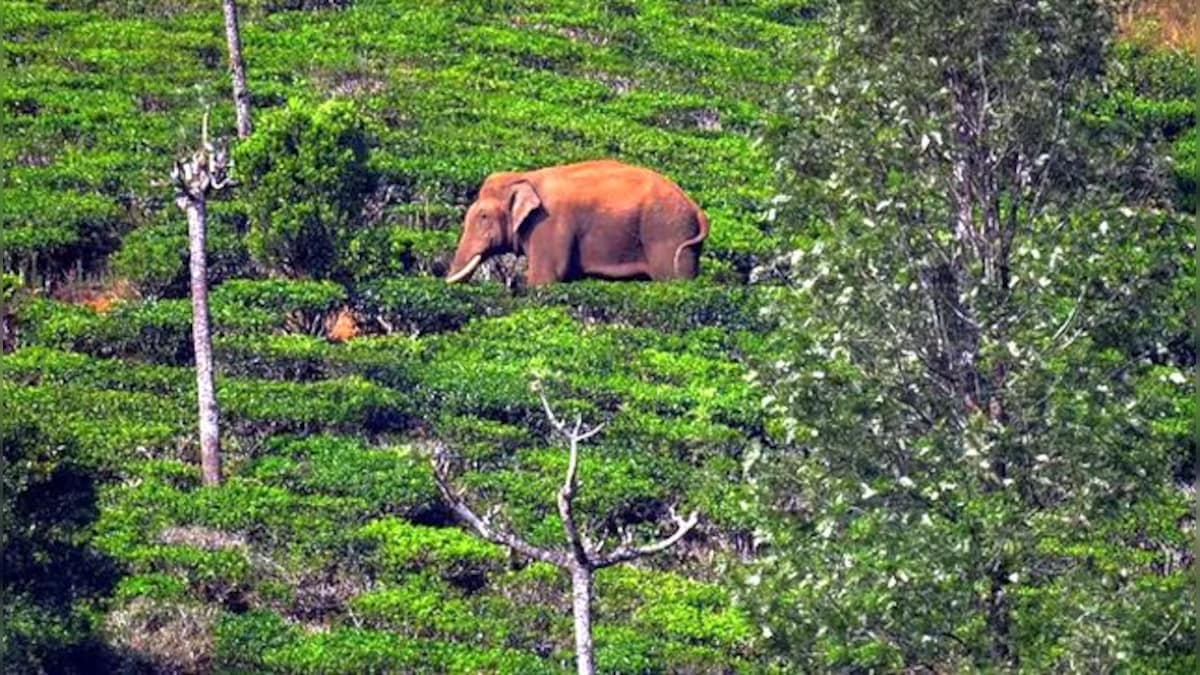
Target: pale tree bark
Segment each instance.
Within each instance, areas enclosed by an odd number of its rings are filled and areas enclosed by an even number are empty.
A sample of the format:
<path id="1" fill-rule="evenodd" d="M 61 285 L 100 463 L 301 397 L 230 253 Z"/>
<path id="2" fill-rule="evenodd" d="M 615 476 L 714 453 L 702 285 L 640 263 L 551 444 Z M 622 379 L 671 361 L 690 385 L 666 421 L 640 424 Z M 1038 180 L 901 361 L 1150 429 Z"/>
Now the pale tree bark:
<path id="1" fill-rule="evenodd" d="M 227 185 L 228 160 L 225 153 L 215 149 L 208 139 L 208 115 L 206 111 L 203 124 L 201 147 L 189 157 L 176 163 L 170 176 L 176 191 L 176 203 L 185 213 L 188 221 L 190 286 L 193 313 L 192 330 L 196 369 L 202 483 L 207 486 L 219 485 L 221 479 L 219 423 L 219 411 L 215 391 L 208 295 L 207 265 L 205 248 L 207 219 L 207 199 L 210 193 Z"/>
<path id="2" fill-rule="evenodd" d="M 234 100 L 238 139 L 245 139 L 252 131 L 252 124 L 250 114 L 250 97 L 246 78 L 237 7 L 235 0 L 223 0 L 224 24 L 228 48 Z"/>
<path id="3" fill-rule="evenodd" d="M 589 675 L 596 672 L 594 647 L 591 618 L 592 610 L 593 577 L 594 571 L 586 566 L 575 563 L 570 566 L 572 585 L 572 602 L 576 651 L 577 671 L 580 675 Z"/>
<path id="4" fill-rule="evenodd" d="M 484 539 L 507 547 L 527 557 L 552 564 L 569 573 L 571 578 L 577 672 L 581 675 L 592 675 L 596 672 L 594 643 L 592 633 L 592 611 L 595 570 L 633 560 L 666 550 L 678 542 L 698 524 L 698 514 L 693 511 L 687 519 L 681 519 L 671 510 L 676 529 L 673 534 L 650 544 L 634 546 L 631 532 L 623 533 L 621 544 L 609 554 L 602 554 L 605 542 L 592 542 L 578 526 L 574 511 L 574 500 L 577 492 L 579 444 L 600 432 L 603 424 L 585 430 L 579 417 L 569 426 L 557 417 L 543 394 L 540 400 L 553 428 L 568 441 L 569 461 L 565 480 L 557 495 L 557 503 L 568 546 L 567 550 L 549 549 L 531 545 L 518 537 L 493 526 L 489 518 L 476 515 L 465 502 L 462 495 L 451 487 L 449 472 L 450 461 L 444 448 L 439 447 L 432 458 L 435 481 L 443 497 L 455 513 Z"/>

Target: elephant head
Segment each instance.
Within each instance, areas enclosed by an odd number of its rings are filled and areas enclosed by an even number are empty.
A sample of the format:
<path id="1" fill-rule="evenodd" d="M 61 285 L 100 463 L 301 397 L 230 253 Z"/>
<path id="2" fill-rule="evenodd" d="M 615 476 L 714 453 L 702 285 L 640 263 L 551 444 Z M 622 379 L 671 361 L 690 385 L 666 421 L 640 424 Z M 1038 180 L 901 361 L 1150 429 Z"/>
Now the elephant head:
<path id="1" fill-rule="evenodd" d="M 481 262 L 491 255 L 515 251 L 520 228 L 542 203 L 533 185 L 518 174 L 501 174 L 487 178 L 476 201 L 469 207 L 464 221 L 463 230 L 446 281 L 454 283 L 469 279 Z"/>

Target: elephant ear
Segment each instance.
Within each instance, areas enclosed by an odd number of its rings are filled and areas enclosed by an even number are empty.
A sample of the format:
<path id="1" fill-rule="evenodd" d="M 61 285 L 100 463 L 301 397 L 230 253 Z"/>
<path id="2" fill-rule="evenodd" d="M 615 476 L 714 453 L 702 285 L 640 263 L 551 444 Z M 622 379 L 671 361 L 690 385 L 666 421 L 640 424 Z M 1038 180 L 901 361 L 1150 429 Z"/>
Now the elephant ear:
<path id="1" fill-rule="evenodd" d="M 521 181 L 513 184 L 510 202 L 510 220 L 513 238 L 517 236 L 522 225 L 528 218 L 542 203 L 538 195 L 530 183 L 526 181 Z"/>

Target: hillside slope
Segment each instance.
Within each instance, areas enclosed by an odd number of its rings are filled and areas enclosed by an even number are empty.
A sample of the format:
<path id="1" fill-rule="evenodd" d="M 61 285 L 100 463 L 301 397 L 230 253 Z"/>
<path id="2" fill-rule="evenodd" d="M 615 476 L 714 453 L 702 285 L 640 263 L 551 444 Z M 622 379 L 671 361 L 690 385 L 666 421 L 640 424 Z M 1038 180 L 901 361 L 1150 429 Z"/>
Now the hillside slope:
<path id="1" fill-rule="evenodd" d="M 780 243 L 760 217 L 773 190 L 771 161 L 757 139 L 771 103 L 791 77 L 785 55 L 805 42 L 805 3 L 791 2 L 357 2 L 340 9 L 274 12 L 275 2 L 248 2 L 244 41 L 256 116 L 269 123 L 274 109 L 345 99 L 368 121 L 379 182 L 360 230 L 353 278 L 337 282 L 262 280 L 243 243 L 249 209 L 238 192 L 213 208 L 214 314 L 228 482 L 219 489 L 198 489 L 182 220 L 160 185 L 173 158 L 194 142 L 203 105 L 212 103 L 215 129 L 232 128 L 218 12 L 186 0 L 177 3 L 107 2 L 6 3 L 0 158 L 0 233 L 4 268 L 56 286 L 65 280 L 120 275 L 146 298 L 119 302 L 105 313 L 38 298 L 21 312 L 21 350 L 0 360 L 0 415 L 6 447 L 41 468 L 14 508 L 21 518 L 48 526 L 13 556 L 18 601 L 5 611 L 10 653 L 66 671 L 100 659 L 110 667 L 191 670 L 541 672 L 569 668 L 572 655 L 567 582 L 553 569 L 523 563 L 459 530 L 435 494 L 424 454 L 431 438 L 448 442 L 463 459 L 461 484 L 499 504 L 514 528 L 547 545 L 562 537 L 552 498 L 567 458 L 549 438 L 531 382 L 541 380 L 558 406 L 610 425 L 583 455 L 581 505 L 596 536 L 655 536 L 669 506 L 700 509 L 705 524 L 680 550 L 646 566 L 605 570 L 599 577 L 597 647 L 605 672 L 757 670 L 768 667 L 754 627 L 716 574 L 750 550 L 755 525 L 742 468 L 768 434 L 746 366 L 773 319 L 760 311 L 771 291 L 740 285 L 750 267 Z M 440 280 L 463 210 L 486 173 L 600 156 L 617 157 L 667 172 L 701 203 L 714 223 L 700 282 L 662 285 L 585 283 L 514 294 L 494 281 L 449 288 Z M 340 345 L 327 341 L 325 328 L 348 307 L 368 334 Z"/>
<path id="2" fill-rule="evenodd" d="M 441 230 L 456 226 L 462 205 L 488 172 L 611 155 L 665 171 L 696 196 L 716 221 L 711 248 L 718 258 L 738 265 L 770 243 L 756 225 L 756 210 L 770 193 L 770 163 L 754 138 L 766 106 L 789 80 L 787 51 L 803 42 L 802 2 L 755 2 L 709 5 L 679 2 L 354 3 L 343 10 L 267 12 L 275 3 L 250 3 L 243 33 L 256 115 L 287 100 L 352 98 L 378 122 L 378 165 L 388 178 L 376 224 L 392 232 L 381 241 L 412 242 L 424 253 L 452 246 L 453 236 L 403 235 L 406 224 Z M 47 9 L 40 3 L 6 2 L 5 51 L 10 70 L 0 94 L 5 110 L 0 158 L 10 168 L 0 182 L 5 267 L 56 275 L 79 263 L 93 269 L 135 227 L 151 224 L 134 236 L 140 251 L 163 253 L 172 213 L 160 187 L 173 158 L 194 140 L 203 106 L 214 105 L 214 128 L 232 129 L 219 13 L 196 11 L 209 3 L 79 2 L 96 10 Z"/>

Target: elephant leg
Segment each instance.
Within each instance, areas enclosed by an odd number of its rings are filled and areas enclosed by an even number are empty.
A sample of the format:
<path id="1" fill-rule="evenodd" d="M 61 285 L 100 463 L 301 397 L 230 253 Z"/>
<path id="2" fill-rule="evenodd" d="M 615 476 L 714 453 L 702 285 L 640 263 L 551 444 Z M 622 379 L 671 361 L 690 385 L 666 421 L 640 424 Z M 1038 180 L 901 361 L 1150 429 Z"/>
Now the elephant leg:
<path id="1" fill-rule="evenodd" d="M 535 257 L 531 255 L 529 259 L 526 280 L 529 286 L 537 286 L 566 280 L 568 275 L 569 263 L 565 256 L 554 257 L 546 256 L 539 256 Z"/>
<path id="2" fill-rule="evenodd" d="M 584 271 L 586 276 L 612 280 L 645 279 L 651 277 L 647 264 L 643 261 L 600 264 L 589 264 Z"/>

